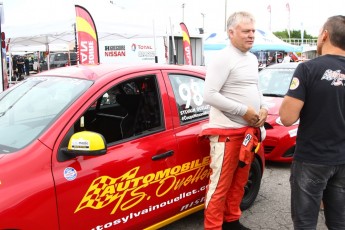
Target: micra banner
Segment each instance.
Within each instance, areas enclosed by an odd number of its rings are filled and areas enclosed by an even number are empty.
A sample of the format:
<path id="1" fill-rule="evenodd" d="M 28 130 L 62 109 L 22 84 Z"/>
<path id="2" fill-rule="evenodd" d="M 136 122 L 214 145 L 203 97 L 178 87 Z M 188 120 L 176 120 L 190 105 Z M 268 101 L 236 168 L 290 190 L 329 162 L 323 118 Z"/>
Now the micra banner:
<path id="1" fill-rule="evenodd" d="M 99 64 L 99 52 L 98 37 L 96 27 L 94 22 L 90 14 L 84 7 L 75 4 L 76 14 L 76 28 L 77 46 L 79 61 L 80 64 Z"/>
<path id="2" fill-rule="evenodd" d="M 193 65 L 192 52 L 190 42 L 190 38 L 188 30 L 186 26 L 182 21 L 180 24 L 182 30 L 183 42 L 183 47 L 185 60 L 185 64 L 188 65 Z"/>

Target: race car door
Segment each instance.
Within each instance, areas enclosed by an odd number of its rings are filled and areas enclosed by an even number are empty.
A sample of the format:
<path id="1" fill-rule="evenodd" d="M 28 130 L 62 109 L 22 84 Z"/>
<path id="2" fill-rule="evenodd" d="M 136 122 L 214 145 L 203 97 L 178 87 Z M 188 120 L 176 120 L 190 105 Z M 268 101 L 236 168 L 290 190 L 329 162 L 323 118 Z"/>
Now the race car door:
<path id="1" fill-rule="evenodd" d="M 177 150 L 185 156 L 178 158 L 177 165 L 182 165 L 189 170 L 185 171 L 184 175 L 180 174 L 180 179 L 189 178 L 180 185 L 178 190 L 179 194 L 189 194 L 179 204 L 178 208 L 180 213 L 191 209 L 198 210 L 203 208 L 205 193 L 211 171 L 209 167 L 210 161 L 210 151 L 208 138 L 200 136 L 202 126 L 208 122 L 208 117 L 210 106 L 204 103 L 203 97 L 204 83 L 204 76 L 200 73 L 186 71 L 177 73 L 172 71 L 165 71 L 163 75 L 167 84 L 167 92 L 175 99 L 170 101 L 174 119 L 173 123 L 179 150 Z"/>
<path id="2" fill-rule="evenodd" d="M 175 195 L 176 175 L 182 167 L 177 164 L 178 149 L 173 127 L 168 95 L 166 91 L 165 84 L 160 71 L 149 72 L 132 74 L 113 81 L 90 96 L 89 100 L 82 105 L 67 125 L 62 136 L 57 142 L 56 152 L 57 158 L 53 165 L 53 173 L 56 186 L 57 202 L 61 229 L 141 229 L 174 215 L 179 198 Z M 97 156 L 83 156 L 71 157 L 65 155 L 61 149 L 66 148 L 72 134 L 83 130 L 95 132 L 103 135 L 108 144 L 106 154 Z"/>

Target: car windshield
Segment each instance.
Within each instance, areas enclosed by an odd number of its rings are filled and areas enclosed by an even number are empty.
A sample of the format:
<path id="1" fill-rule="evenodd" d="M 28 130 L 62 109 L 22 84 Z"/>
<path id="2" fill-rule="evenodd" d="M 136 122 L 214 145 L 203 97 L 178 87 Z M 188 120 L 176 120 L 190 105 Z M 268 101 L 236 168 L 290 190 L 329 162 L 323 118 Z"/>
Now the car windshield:
<path id="1" fill-rule="evenodd" d="M 44 130 L 74 101 L 92 85 L 93 81 L 70 78 L 46 77 L 31 77 L 26 80 L 1 93 L 0 96 L 0 153 L 8 153 L 16 151 L 22 148 L 33 141 Z"/>
<path id="2" fill-rule="evenodd" d="M 262 70 L 259 72 L 259 86 L 264 96 L 270 96 L 283 97 L 286 93 L 289 87 L 291 80 L 293 74 L 295 69 L 291 68 L 285 68 L 277 69 L 271 68 L 267 68 Z"/>

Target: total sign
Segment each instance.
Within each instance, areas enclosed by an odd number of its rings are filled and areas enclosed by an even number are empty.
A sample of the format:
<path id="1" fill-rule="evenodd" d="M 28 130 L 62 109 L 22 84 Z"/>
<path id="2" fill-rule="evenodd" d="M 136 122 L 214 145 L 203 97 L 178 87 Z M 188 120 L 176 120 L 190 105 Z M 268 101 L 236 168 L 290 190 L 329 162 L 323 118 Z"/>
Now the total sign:
<path id="1" fill-rule="evenodd" d="M 165 46 L 165 38 L 161 37 L 156 38 L 156 48 L 155 46 L 155 42 L 153 38 L 124 39 L 111 40 L 105 41 L 100 41 L 100 59 L 101 63 L 155 63 L 157 58 L 159 63 L 167 63 L 167 59 L 168 55 L 166 53 L 168 49 Z"/>

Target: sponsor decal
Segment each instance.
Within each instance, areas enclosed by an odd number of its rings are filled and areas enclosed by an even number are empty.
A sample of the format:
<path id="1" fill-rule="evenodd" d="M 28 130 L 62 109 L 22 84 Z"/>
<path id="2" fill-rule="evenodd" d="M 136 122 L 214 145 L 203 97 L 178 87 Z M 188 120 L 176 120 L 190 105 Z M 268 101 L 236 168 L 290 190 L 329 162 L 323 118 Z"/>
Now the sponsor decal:
<path id="1" fill-rule="evenodd" d="M 210 106 L 208 105 L 203 105 L 195 108 L 193 108 L 182 110 L 180 112 L 180 119 L 183 121 L 187 121 L 195 119 L 201 117 L 206 116 L 209 114 Z"/>
<path id="2" fill-rule="evenodd" d="M 126 52 L 124 51 L 106 51 L 105 54 L 106 57 L 115 57 L 122 56 L 126 56 Z"/>
<path id="3" fill-rule="evenodd" d="M 322 80 L 332 81 L 331 84 L 331 85 L 336 86 L 344 86 L 343 82 L 345 79 L 345 74 L 342 74 L 340 69 L 335 71 L 329 69 L 327 70 L 326 70 L 321 79 Z"/>
<path id="4" fill-rule="evenodd" d="M 142 44 L 121 42 L 119 46 L 119 44 L 108 44 L 103 46 L 104 48 L 104 57 L 109 58 L 116 58 L 119 60 L 128 60 L 129 62 L 134 60 L 139 61 L 150 61 L 155 60 L 156 52 L 153 46 L 148 41 L 146 45 L 146 42 L 142 42 Z"/>
<path id="5" fill-rule="evenodd" d="M 206 186 L 203 186 L 199 189 L 194 189 L 191 191 L 182 193 L 178 196 L 169 200 L 161 202 L 160 204 L 153 205 L 143 209 L 137 212 L 132 212 L 127 215 L 106 223 L 104 224 L 97 225 L 96 227 L 92 228 L 92 230 L 101 230 L 117 226 L 115 225 L 124 224 L 136 218 L 140 218 L 141 216 L 160 209 L 160 208 L 177 203 L 181 203 L 183 200 L 185 198 L 195 194 L 206 190 Z M 183 205 L 180 210 L 181 212 L 193 207 L 199 205 L 203 204 L 205 199 L 203 196 L 202 198 L 198 199 L 195 200 L 188 204 Z"/>
<path id="6" fill-rule="evenodd" d="M 138 45 L 138 49 L 143 50 L 153 50 L 152 46 L 150 45 Z"/>
<path id="7" fill-rule="evenodd" d="M 299 85 L 299 79 L 295 77 L 293 77 L 293 78 L 290 85 L 290 89 L 293 90 L 297 89 L 297 88 Z"/>
<path id="8" fill-rule="evenodd" d="M 136 50 L 136 44 L 133 43 L 131 46 L 131 49 L 134 53 Z"/>
<path id="9" fill-rule="evenodd" d="M 81 41 L 80 44 L 80 57 L 81 63 L 85 64 L 96 64 L 95 59 L 95 45 L 94 41 Z"/>
<path id="10" fill-rule="evenodd" d="M 155 56 L 155 52 L 153 51 L 138 51 L 138 57 L 142 58 L 143 57 L 154 57 Z"/>
<path id="11" fill-rule="evenodd" d="M 110 46 L 106 46 L 104 47 L 105 49 L 104 48 L 105 52 L 104 55 L 107 57 L 115 57 L 122 56 L 120 57 L 126 56 L 126 49 L 125 51 L 126 46 L 124 45 L 114 45 Z"/>
<path id="12" fill-rule="evenodd" d="M 142 53 L 143 56 L 145 56 L 145 53 L 151 53 L 153 52 L 154 54 L 154 50 L 151 45 L 145 45 L 137 44 L 133 43 L 131 46 L 131 49 L 134 53 L 138 48 L 138 52 L 139 54 Z M 139 55 L 139 56 L 140 58 L 141 56 Z"/>
<path id="13" fill-rule="evenodd" d="M 105 46 L 105 51 L 114 51 L 121 50 L 125 50 L 125 45 L 114 45 L 112 46 Z"/>
<path id="14" fill-rule="evenodd" d="M 147 45 L 137 44 L 138 51 L 137 54 L 138 57 L 143 60 L 154 60 L 155 56 L 155 52 L 151 45 Z"/>
<path id="15" fill-rule="evenodd" d="M 252 139 L 252 135 L 249 134 L 248 133 L 244 139 L 242 144 L 245 146 L 247 146 L 251 139 Z"/>
<path id="16" fill-rule="evenodd" d="M 170 192 L 181 189 L 199 181 L 208 180 L 211 170 L 209 167 L 210 161 L 210 157 L 208 156 L 201 159 L 194 160 L 186 163 L 145 175 L 140 174 L 140 166 L 133 168 L 122 175 L 116 178 L 108 176 L 100 176 L 93 181 L 84 195 L 75 211 L 75 213 L 87 208 L 96 209 L 102 209 L 111 204 L 112 206 L 111 214 L 132 209 L 143 202 L 151 199 L 151 195 L 155 195 L 157 197 L 163 197 Z M 186 194 L 183 193 L 179 199 L 182 199 Z"/>
<path id="17" fill-rule="evenodd" d="M 74 139 L 70 140 L 72 141 L 71 149 L 74 150 L 90 150 L 90 142 L 91 141 L 87 140 L 81 138 L 79 139 Z"/>
<path id="18" fill-rule="evenodd" d="M 77 171 L 73 168 L 72 167 L 69 167 L 65 168 L 64 172 L 64 176 L 66 180 L 71 181 L 75 179 L 76 179 L 77 175 Z"/>
<path id="19" fill-rule="evenodd" d="M 210 106 L 208 105 L 203 104 L 203 98 L 201 93 L 202 91 L 199 86 L 198 82 L 192 81 L 189 84 L 183 83 L 180 84 L 178 90 L 179 96 L 184 103 L 184 109 L 179 111 L 181 121 L 187 121 L 195 119 L 201 117 L 206 116 L 209 114 Z"/>

